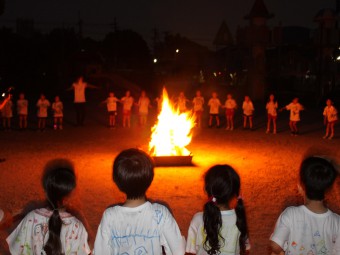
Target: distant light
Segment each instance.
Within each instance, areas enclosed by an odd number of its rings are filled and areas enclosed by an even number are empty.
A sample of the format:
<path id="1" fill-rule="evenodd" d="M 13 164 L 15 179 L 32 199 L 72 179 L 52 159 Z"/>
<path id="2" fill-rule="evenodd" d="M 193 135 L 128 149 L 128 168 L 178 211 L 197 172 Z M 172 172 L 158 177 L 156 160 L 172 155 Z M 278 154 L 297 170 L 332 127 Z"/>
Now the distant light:
<path id="1" fill-rule="evenodd" d="M 336 60 L 339 61 L 340 61 L 340 55 L 338 56 L 337 56 Z"/>
<path id="2" fill-rule="evenodd" d="M 176 53 L 179 53 L 179 49 L 176 49 Z"/>
<path id="3" fill-rule="evenodd" d="M 212 74 L 216 77 L 217 77 L 217 73 L 215 72 Z"/>
<path id="4" fill-rule="evenodd" d="M 154 58 L 153 62 L 156 63 L 158 62 L 158 59 L 156 58 Z"/>

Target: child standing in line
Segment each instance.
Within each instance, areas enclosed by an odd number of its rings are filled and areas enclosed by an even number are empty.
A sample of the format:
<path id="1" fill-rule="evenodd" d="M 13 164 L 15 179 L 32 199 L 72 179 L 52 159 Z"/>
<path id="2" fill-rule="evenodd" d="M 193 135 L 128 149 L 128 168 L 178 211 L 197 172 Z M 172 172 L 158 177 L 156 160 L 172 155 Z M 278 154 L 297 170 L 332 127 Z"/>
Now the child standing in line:
<path id="1" fill-rule="evenodd" d="M 268 134 L 270 131 L 271 122 L 273 122 L 273 134 L 276 134 L 277 131 L 276 126 L 277 113 L 278 103 L 275 99 L 275 97 L 272 93 L 269 97 L 269 100 L 266 105 L 267 115 L 268 120 L 267 123 L 267 128 L 266 133 Z"/>
<path id="2" fill-rule="evenodd" d="M 209 120 L 209 127 L 212 127 L 212 122 L 215 117 L 217 128 L 221 127 L 220 126 L 219 111 L 220 106 L 221 108 L 221 103 L 216 92 L 213 92 L 212 94 L 212 98 L 209 100 L 208 105 L 210 108 L 210 112 L 209 110 L 210 115 Z"/>
<path id="3" fill-rule="evenodd" d="M 324 204 L 325 194 L 332 186 L 337 176 L 336 170 L 332 163 L 326 159 L 319 157 L 309 157 L 304 160 L 300 167 L 300 183 L 299 190 L 303 195 L 305 200 L 305 204 L 297 207 L 289 207 L 282 213 L 277 221 L 274 232 L 270 238 L 273 254 L 294 254 L 313 255 L 324 254 L 331 255 L 340 254 L 340 216 L 328 209 Z"/>
<path id="4" fill-rule="evenodd" d="M 28 102 L 25 98 L 25 97 L 24 93 L 20 93 L 19 98 L 17 101 L 17 112 L 19 116 L 19 128 L 22 129 L 26 129 L 27 127 L 28 106 Z"/>
<path id="5" fill-rule="evenodd" d="M 145 91 L 142 91 L 137 106 L 138 104 L 139 114 L 139 122 L 141 127 L 144 127 L 147 123 L 147 118 L 150 105 L 150 100 L 147 96 Z"/>
<path id="6" fill-rule="evenodd" d="M 299 100 L 296 96 L 290 104 L 279 110 L 281 111 L 285 109 L 290 111 L 290 120 L 289 124 L 291 132 L 291 135 L 297 136 L 298 135 L 298 131 L 297 124 L 300 120 L 300 111 L 304 110 L 304 108 L 299 102 Z"/>
<path id="7" fill-rule="evenodd" d="M 187 241 L 186 249 L 186 253 L 204 255 L 212 254 L 231 255 L 229 254 L 240 255 L 246 254 L 250 248 L 248 238 L 248 233 L 246 217 L 243 200 L 240 196 L 240 177 L 233 168 L 228 165 L 215 165 L 207 171 L 204 178 L 205 190 L 208 196 L 208 200 L 204 206 L 204 211 L 195 214 L 190 224 Z"/>
<path id="8" fill-rule="evenodd" d="M 131 95 L 130 91 L 126 91 L 126 92 L 125 96 L 121 99 L 121 101 L 123 104 L 123 127 L 127 127 L 130 128 L 131 124 L 131 112 L 134 100 L 132 96 Z"/>
<path id="9" fill-rule="evenodd" d="M 59 124 L 59 129 L 62 130 L 63 128 L 63 104 L 60 100 L 60 97 L 56 95 L 55 100 L 52 105 L 52 108 L 54 112 L 54 130 L 57 130 Z"/>
<path id="10" fill-rule="evenodd" d="M 323 137 L 324 139 L 328 138 L 330 141 L 334 136 L 334 126 L 338 119 L 337 114 L 337 110 L 333 105 L 333 104 L 332 100 L 328 99 L 327 98 L 326 104 L 326 108 L 325 106 L 323 114 L 324 116 L 324 123 L 326 126 L 326 133 L 324 137 Z"/>
<path id="11" fill-rule="evenodd" d="M 5 104 L 2 110 L 1 111 L 3 122 L 3 127 L 5 130 L 6 131 L 10 131 L 11 129 L 11 120 L 13 116 L 13 112 L 12 107 L 13 109 L 13 103 L 11 99 L 13 97 L 10 95 L 8 100 Z"/>
<path id="12" fill-rule="evenodd" d="M 177 106 L 180 113 L 183 113 L 187 111 L 187 105 L 186 105 L 189 100 L 185 97 L 184 92 L 180 92 L 179 97 L 177 99 Z"/>
<path id="13" fill-rule="evenodd" d="M 193 107 L 194 113 L 196 117 L 197 127 L 201 128 L 201 124 L 202 116 L 203 112 L 204 98 L 201 94 L 201 91 L 197 90 L 199 91 L 196 91 L 196 95 L 193 99 Z"/>
<path id="14" fill-rule="evenodd" d="M 231 94 L 228 94 L 227 97 L 227 101 L 226 99 L 224 108 L 226 108 L 226 115 L 227 125 L 226 130 L 231 130 L 231 132 L 234 128 L 234 117 L 235 111 L 237 107 L 237 103 L 236 102 L 233 98 Z"/>
<path id="15" fill-rule="evenodd" d="M 160 96 L 155 98 L 155 100 L 154 100 L 157 104 L 157 112 L 159 115 L 160 111 L 161 113 L 163 100 L 163 95 Z"/>
<path id="16" fill-rule="evenodd" d="M 38 113 L 37 111 L 38 123 L 38 128 L 40 131 L 44 131 L 46 126 L 46 121 L 48 114 L 48 108 L 50 107 L 50 103 L 46 98 L 44 94 L 41 94 L 40 98 L 37 103 Z"/>
<path id="17" fill-rule="evenodd" d="M 254 110 L 255 110 L 252 102 L 249 96 L 245 96 L 245 97 L 242 108 L 243 110 L 243 128 L 245 129 L 247 126 L 247 120 L 249 120 L 249 125 L 251 131 L 253 127 L 253 114 Z"/>
<path id="18" fill-rule="evenodd" d="M 6 240 L 9 246 L 10 253 L 14 255 L 24 254 L 44 255 L 42 254 L 88 255 L 91 251 L 87 242 L 88 234 L 82 222 L 66 211 L 65 205 L 65 201 L 70 195 L 76 187 L 76 179 L 72 163 L 65 160 L 55 160 L 48 163 L 44 172 L 42 182 L 47 202 L 46 208 L 40 208 L 29 212 L 12 233 L 8 236 Z"/>
<path id="19" fill-rule="evenodd" d="M 137 149 L 128 149 L 120 153 L 113 162 L 113 180 L 120 190 L 126 194 L 126 199 L 122 204 L 111 207 L 105 210 L 100 224 L 97 233 L 94 246 L 94 255 L 115 254 L 162 254 L 162 246 L 167 254 L 181 255 L 185 253 L 185 241 L 181 234 L 178 226 L 170 211 L 163 205 L 156 203 L 152 203 L 147 200 L 145 194 L 152 182 L 154 175 L 154 167 L 153 162 L 149 155 L 142 151 Z"/>
<path id="20" fill-rule="evenodd" d="M 107 110 L 109 114 L 109 128 L 113 129 L 114 128 L 116 123 L 117 107 L 117 102 L 119 102 L 119 99 L 114 96 L 116 95 L 112 92 L 110 92 L 108 98 L 102 103 L 106 103 L 107 107 Z"/>

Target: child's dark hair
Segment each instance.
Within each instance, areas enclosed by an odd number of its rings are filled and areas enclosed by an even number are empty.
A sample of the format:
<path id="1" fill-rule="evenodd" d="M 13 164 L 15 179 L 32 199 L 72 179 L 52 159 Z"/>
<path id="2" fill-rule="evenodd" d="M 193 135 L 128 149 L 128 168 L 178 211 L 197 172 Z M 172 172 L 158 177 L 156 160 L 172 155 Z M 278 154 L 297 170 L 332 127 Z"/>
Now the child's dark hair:
<path id="1" fill-rule="evenodd" d="M 60 234 L 62 225 L 62 220 L 60 216 L 59 209 L 63 207 L 63 199 L 69 195 L 74 189 L 76 185 L 76 179 L 73 165 L 70 161 L 62 159 L 56 159 L 58 160 L 53 160 L 47 163 L 42 180 L 43 187 L 45 191 L 49 205 L 53 211 L 48 223 L 49 233 L 49 237 L 44 247 L 44 249 L 47 255 L 62 255 L 62 246 L 60 238 Z"/>
<path id="2" fill-rule="evenodd" d="M 302 161 L 300 168 L 300 180 L 301 184 L 304 188 L 307 198 L 320 201 L 325 198 L 325 193 L 332 185 L 337 177 L 337 173 L 335 168 L 333 164 L 328 160 L 324 158 L 320 157 L 313 156 L 307 158 Z"/>
<path id="3" fill-rule="evenodd" d="M 240 177 L 232 167 L 228 165 L 215 165 L 207 171 L 204 178 L 205 182 L 205 189 L 210 199 L 204 206 L 203 221 L 204 219 L 204 228 L 207 236 L 204 244 L 204 248 L 209 255 L 218 254 L 220 253 L 221 241 L 224 242 L 224 238 L 219 234 L 222 226 L 222 218 L 220 210 L 217 205 L 224 205 L 229 206 L 229 202 L 234 198 L 238 196 L 237 205 L 235 209 L 237 217 L 236 225 L 241 233 L 239 241 L 240 247 L 240 255 L 245 254 L 246 250 L 246 242 L 248 235 L 246 216 L 242 198 L 239 197 L 240 189 Z"/>
<path id="4" fill-rule="evenodd" d="M 154 175 L 154 165 L 153 161 L 150 156 L 146 153 L 140 150 L 136 149 L 129 149 L 123 151 L 118 155 L 114 161 L 113 168 L 113 180 L 116 184 L 120 190 L 126 194 L 128 199 L 137 199 L 145 196 L 145 194 L 151 183 L 153 179 Z"/>

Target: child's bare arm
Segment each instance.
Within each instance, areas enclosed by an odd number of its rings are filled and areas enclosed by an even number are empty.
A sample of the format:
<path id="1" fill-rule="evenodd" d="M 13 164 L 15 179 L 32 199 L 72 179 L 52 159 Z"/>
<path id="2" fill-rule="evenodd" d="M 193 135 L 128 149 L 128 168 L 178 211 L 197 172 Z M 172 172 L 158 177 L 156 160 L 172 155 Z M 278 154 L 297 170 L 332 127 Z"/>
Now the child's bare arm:
<path id="1" fill-rule="evenodd" d="M 284 254 L 284 252 L 282 248 L 276 243 L 274 241 L 270 241 L 270 246 L 272 251 L 271 255 L 280 255 Z"/>

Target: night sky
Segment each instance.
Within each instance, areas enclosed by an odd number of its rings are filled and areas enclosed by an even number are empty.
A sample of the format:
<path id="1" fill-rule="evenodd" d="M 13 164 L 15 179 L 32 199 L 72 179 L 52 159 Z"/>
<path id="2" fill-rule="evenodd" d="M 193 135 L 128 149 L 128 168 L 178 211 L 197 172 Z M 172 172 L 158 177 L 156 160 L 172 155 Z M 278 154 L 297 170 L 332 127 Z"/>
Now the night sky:
<path id="1" fill-rule="evenodd" d="M 63 24 L 69 26 L 77 22 L 79 13 L 84 22 L 84 35 L 96 38 L 101 38 L 110 30 L 110 26 L 105 24 L 112 23 L 115 16 L 121 29 L 133 29 L 141 34 L 150 43 L 153 28 L 157 28 L 161 31 L 168 31 L 174 33 L 179 33 L 203 45 L 211 46 L 215 35 L 222 21 L 225 20 L 233 33 L 234 33 L 238 25 L 244 26 L 246 22 L 243 18 L 252 7 L 254 0 L 56 0 L 7 0 L 5 12 L 0 18 L 0 25 L 14 25 L 15 18 L 33 18 L 37 24 L 37 28 L 45 31 Z M 329 7 L 335 8 L 335 0 L 265 0 L 268 10 L 276 15 L 269 23 L 275 25 L 281 21 L 283 25 L 294 25 L 305 26 L 313 28 L 317 25 L 313 22 L 313 18 L 320 9 Z"/>

